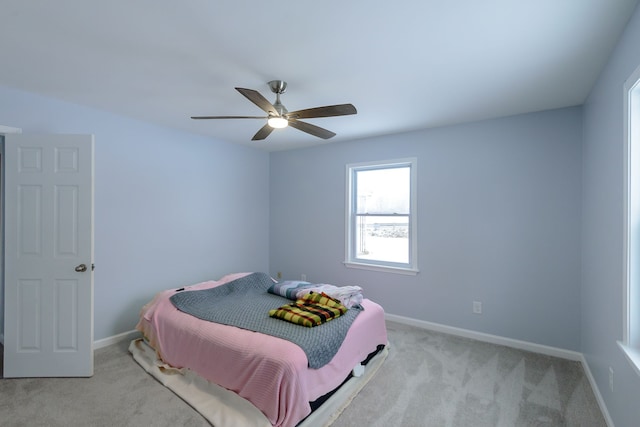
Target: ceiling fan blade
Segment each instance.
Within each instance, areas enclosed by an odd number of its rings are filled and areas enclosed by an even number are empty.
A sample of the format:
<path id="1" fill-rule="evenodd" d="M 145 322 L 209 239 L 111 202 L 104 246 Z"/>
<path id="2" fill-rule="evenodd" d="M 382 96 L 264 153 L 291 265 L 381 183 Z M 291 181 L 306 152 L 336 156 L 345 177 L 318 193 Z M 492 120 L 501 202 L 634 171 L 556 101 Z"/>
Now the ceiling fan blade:
<path id="1" fill-rule="evenodd" d="M 191 119 L 267 119 L 270 117 L 266 116 L 192 116 Z"/>
<path id="2" fill-rule="evenodd" d="M 256 105 L 264 111 L 271 115 L 279 116 L 279 114 L 274 106 L 265 98 L 258 92 L 252 89 L 240 88 L 236 87 L 235 89 Z"/>
<path id="3" fill-rule="evenodd" d="M 288 117 L 296 119 L 316 118 L 323 117 L 329 117 L 356 114 L 357 112 L 356 108 L 351 104 L 338 104 L 340 105 L 335 105 L 312 108 L 294 111 L 288 113 Z"/>
<path id="4" fill-rule="evenodd" d="M 328 139 L 336 135 L 336 134 L 323 128 L 313 125 L 309 123 L 303 122 L 293 119 L 289 119 L 289 125 L 299 130 L 320 138 L 324 139 Z"/>
<path id="5" fill-rule="evenodd" d="M 270 135 L 270 134 L 273 130 L 273 129 L 269 124 L 265 124 L 253 137 L 252 140 L 256 141 L 257 140 L 263 140 Z"/>

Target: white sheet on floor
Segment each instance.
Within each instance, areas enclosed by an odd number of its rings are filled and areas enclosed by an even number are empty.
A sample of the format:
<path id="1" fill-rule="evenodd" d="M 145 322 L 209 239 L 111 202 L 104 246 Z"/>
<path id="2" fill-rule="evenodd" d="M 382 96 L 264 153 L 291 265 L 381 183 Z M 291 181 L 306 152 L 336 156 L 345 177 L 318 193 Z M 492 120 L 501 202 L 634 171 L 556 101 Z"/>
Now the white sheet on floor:
<path id="1" fill-rule="evenodd" d="M 129 349 L 137 363 L 162 384 L 174 392 L 197 411 L 213 425 L 217 427 L 271 427 L 270 423 L 261 411 L 248 401 L 234 393 L 204 379 L 188 369 L 176 369 L 168 366 L 159 359 L 154 350 L 141 339 L 131 341 Z M 362 376 L 351 378 L 318 409 L 296 427 L 309 427 L 330 426 L 371 378 L 373 377 L 388 355 L 388 346 L 368 363 Z"/>

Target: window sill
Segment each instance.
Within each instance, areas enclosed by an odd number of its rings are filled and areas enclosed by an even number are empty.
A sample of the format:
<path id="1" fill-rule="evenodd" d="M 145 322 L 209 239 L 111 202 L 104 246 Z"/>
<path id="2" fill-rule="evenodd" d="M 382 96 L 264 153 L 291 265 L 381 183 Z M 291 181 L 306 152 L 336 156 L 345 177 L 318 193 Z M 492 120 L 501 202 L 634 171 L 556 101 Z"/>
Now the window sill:
<path id="1" fill-rule="evenodd" d="M 640 349 L 629 346 L 619 341 L 617 343 L 634 369 L 636 373 L 640 376 Z"/>
<path id="2" fill-rule="evenodd" d="M 349 268 L 361 269 L 366 270 L 386 272 L 390 273 L 406 275 L 412 275 L 414 276 L 418 274 L 419 270 L 415 269 L 404 268 L 392 267 L 377 265 L 361 263 L 349 262 L 345 261 L 344 265 Z"/>

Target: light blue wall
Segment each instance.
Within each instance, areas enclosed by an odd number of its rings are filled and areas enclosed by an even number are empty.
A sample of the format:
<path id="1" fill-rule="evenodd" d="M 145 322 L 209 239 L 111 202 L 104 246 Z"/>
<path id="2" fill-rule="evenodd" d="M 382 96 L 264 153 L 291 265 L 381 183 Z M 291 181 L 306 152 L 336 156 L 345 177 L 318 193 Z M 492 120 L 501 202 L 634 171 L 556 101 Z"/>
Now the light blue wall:
<path id="1" fill-rule="evenodd" d="M 310 281 L 362 286 L 366 296 L 380 303 L 388 313 L 571 350 L 580 350 L 580 298 L 581 108 L 570 108 L 468 124 L 271 154 L 271 172 L 270 273 L 282 272 L 285 278 L 299 278 L 303 272 Z M 351 162 L 418 157 L 418 191 L 419 275 L 413 276 L 349 269 L 343 265 L 345 253 L 345 165 Z M 472 315 L 472 300 L 482 301 L 484 314 Z"/>
<path id="2" fill-rule="evenodd" d="M 94 109 L 79 106 L 11 89 L 0 87 L 0 124 L 22 128 L 24 133 L 87 133 L 95 136 L 95 339 L 105 338 L 135 328 L 140 307 L 162 289 L 218 278 L 227 273 L 242 271 L 268 271 L 268 193 L 269 155 L 264 152 L 169 129 Z"/>
<path id="3" fill-rule="evenodd" d="M 623 84 L 640 63 L 640 11 L 636 10 L 608 63 L 584 106 L 583 197 L 582 255 L 583 259 L 582 280 L 582 349 L 616 427 L 638 426 L 640 422 L 640 406 L 638 402 L 640 394 L 640 378 L 624 357 L 616 342 L 622 339 L 623 325 L 623 152 L 625 142 L 623 134 Z M 614 368 L 614 392 L 610 391 L 608 383 L 609 365 Z"/>

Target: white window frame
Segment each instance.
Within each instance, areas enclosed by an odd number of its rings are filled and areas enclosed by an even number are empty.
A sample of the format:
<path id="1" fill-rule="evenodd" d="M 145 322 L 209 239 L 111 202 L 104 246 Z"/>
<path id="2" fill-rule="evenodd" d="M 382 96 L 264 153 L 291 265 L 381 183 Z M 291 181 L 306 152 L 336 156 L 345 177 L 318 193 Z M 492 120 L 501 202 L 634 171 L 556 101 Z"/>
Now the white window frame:
<path id="1" fill-rule="evenodd" d="M 624 84 L 624 202 L 623 241 L 624 245 L 623 268 L 624 287 L 623 292 L 623 340 L 617 343 L 639 376 L 640 374 L 640 68 L 639 66 Z"/>
<path id="2" fill-rule="evenodd" d="M 417 158 L 405 158 L 401 159 L 346 164 L 346 229 L 345 267 L 379 271 L 410 275 L 416 275 L 419 271 L 417 267 L 417 180 Z M 410 201 L 409 224 L 409 262 L 404 264 L 376 261 L 371 261 L 356 257 L 355 252 L 356 243 L 355 216 L 355 203 L 354 174 L 358 171 L 399 167 L 410 166 Z"/>

